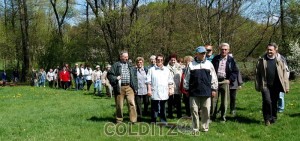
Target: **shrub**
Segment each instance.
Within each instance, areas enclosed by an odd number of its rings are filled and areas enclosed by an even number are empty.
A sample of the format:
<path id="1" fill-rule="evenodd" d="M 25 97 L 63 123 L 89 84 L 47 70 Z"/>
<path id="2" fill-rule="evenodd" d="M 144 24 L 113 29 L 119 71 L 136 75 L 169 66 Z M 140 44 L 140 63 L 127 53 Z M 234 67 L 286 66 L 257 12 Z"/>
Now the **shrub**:
<path id="1" fill-rule="evenodd" d="M 289 46 L 290 48 L 290 54 L 291 55 L 287 56 L 287 61 L 291 72 L 295 72 L 296 75 L 299 75 L 300 73 L 300 48 L 299 41 L 297 40 L 295 41 L 290 42 Z"/>

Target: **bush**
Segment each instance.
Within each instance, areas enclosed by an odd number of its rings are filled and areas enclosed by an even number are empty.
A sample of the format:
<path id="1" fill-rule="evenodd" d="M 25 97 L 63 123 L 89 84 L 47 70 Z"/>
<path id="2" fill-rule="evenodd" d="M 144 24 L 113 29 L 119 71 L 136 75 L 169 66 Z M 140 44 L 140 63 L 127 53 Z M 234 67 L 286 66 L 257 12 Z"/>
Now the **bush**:
<path id="1" fill-rule="evenodd" d="M 296 75 L 299 75 L 300 73 L 300 47 L 299 42 L 297 39 L 296 41 L 292 41 L 289 45 L 290 50 L 290 54 L 291 55 L 287 56 L 287 61 L 291 72 L 295 72 Z"/>

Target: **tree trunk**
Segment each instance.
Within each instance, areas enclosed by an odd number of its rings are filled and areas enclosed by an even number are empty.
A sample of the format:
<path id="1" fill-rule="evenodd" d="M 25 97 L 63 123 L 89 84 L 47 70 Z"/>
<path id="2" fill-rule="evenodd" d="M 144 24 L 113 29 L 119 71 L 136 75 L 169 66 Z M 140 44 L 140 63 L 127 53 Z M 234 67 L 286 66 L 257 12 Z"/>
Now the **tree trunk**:
<path id="1" fill-rule="evenodd" d="M 21 77 L 21 81 L 24 82 L 26 81 L 26 76 L 28 75 L 29 67 L 29 62 L 30 64 L 29 57 L 29 43 L 28 26 L 28 20 L 27 9 L 26 0 L 18 0 L 19 13 L 20 17 L 21 30 L 22 38 L 22 43 L 23 59 L 22 72 Z"/>

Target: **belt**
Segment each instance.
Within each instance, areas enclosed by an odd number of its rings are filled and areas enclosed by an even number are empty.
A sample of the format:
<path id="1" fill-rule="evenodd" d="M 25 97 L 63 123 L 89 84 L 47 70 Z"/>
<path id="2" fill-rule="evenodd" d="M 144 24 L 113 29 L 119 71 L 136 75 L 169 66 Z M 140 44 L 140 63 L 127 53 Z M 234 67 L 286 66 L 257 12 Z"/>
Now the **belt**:
<path id="1" fill-rule="evenodd" d="M 129 86 L 131 84 L 127 83 L 121 83 L 121 86 Z"/>

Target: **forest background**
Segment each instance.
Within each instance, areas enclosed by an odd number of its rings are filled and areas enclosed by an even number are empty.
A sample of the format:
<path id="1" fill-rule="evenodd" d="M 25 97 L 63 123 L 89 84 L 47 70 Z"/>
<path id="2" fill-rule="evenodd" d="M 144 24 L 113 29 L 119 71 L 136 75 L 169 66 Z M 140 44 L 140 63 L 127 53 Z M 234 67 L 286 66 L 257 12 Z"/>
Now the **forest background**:
<path id="1" fill-rule="evenodd" d="M 146 60 L 153 54 L 162 53 L 166 56 L 175 53 L 180 57 L 194 54 L 194 49 L 200 45 L 210 44 L 215 46 L 215 53 L 218 53 L 217 47 L 222 41 L 231 44 L 231 51 L 238 62 L 244 75 L 251 77 L 254 72 L 254 68 L 257 58 L 263 54 L 268 43 L 275 42 L 279 45 L 279 52 L 286 56 L 292 71 L 299 73 L 300 53 L 298 40 L 300 33 L 300 0 L 0 0 L 0 70 L 8 70 L 16 69 L 20 71 L 21 81 L 29 80 L 31 68 L 42 68 L 48 69 L 66 63 L 73 64 L 77 62 L 86 63 L 94 66 L 99 63 L 102 68 L 108 63 L 112 63 L 119 58 L 119 51 L 128 49 L 131 60 L 142 55 Z"/>

